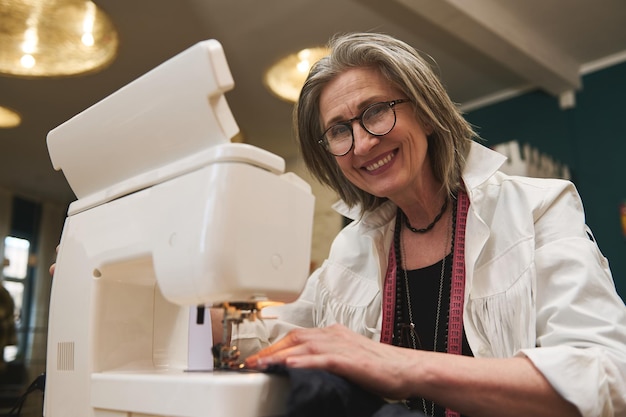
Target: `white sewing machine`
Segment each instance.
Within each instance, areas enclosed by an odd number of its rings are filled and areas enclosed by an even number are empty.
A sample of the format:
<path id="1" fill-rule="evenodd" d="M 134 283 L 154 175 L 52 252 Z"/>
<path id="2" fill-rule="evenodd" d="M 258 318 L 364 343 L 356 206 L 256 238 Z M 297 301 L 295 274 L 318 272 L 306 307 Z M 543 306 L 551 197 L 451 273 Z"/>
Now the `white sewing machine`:
<path id="1" fill-rule="evenodd" d="M 78 199 L 70 205 L 61 240 L 51 294 L 44 410 L 45 417 L 216 416 L 274 416 L 283 413 L 288 386 L 284 379 L 253 371 L 213 370 L 211 319 L 202 319 L 202 306 L 228 306 L 230 312 L 254 315 L 256 305 L 267 300 L 289 303 L 301 292 L 308 274 L 314 199 L 307 183 L 285 170 L 283 159 L 262 149 L 229 141 L 239 131 L 223 94 L 234 86 L 220 43 L 212 39 L 191 47 L 48 133 L 49 153 L 55 169 L 62 170 Z"/>

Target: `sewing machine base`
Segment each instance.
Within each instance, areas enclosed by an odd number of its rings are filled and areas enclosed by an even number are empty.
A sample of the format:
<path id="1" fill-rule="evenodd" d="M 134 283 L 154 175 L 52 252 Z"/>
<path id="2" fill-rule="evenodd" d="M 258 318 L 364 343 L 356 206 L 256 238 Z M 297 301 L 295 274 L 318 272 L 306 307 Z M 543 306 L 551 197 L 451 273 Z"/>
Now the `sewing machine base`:
<path id="1" fill-rule="evenodd" d="M 284 414 L 289 387 L 287 378 L 256 372 L 217 371 L 208 372 L 154 371 L 156 372 L 120 372 L 94 373 L 91 378 L 92 386 L 91 402 L 96 417 L 164 416 L 173 417 L 221 417 L 225 416 L 242 417 L 276 417 Z"/>

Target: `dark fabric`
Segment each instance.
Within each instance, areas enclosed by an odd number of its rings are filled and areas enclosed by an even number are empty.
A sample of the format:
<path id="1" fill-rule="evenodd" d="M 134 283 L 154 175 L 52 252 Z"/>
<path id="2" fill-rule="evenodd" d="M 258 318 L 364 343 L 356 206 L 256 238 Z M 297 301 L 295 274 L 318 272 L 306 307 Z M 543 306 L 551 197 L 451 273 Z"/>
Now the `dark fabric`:
<path id="1" fill-rule="evenodd" d="M 285 376 L 289 378 L 291 387 L 287 404 L 285 417 L 421 417 L 422 413 L 408 410 L 403 404 L 395 403 L 388 403 L 383 399 L 362 389 L 358 386 L 334 374 L 324 371 L 305 369 L 292 369 L 281 366 L 275 366 L 269 368 L 266 372 Z"/>

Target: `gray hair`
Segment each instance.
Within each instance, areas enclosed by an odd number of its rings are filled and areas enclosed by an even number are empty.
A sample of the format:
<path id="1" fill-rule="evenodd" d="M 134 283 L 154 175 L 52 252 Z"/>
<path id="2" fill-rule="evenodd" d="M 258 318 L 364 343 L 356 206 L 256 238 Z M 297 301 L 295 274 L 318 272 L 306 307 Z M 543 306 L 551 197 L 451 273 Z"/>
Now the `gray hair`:
<path id="1" fill-rule="evenodd" d="M 429 144 L 428 153 L 435 176 L 442 184 L 448 194 L 453 195 L 461 185 L 461 174 L 472 140 L 478 136 L 450 98 L 438 78 L 427 63 L 413 47 L 388 35 L 372 33 L 354 33 L 332 37 L 329 43 L 330 55 L 321 59 L 312 68 L 302 89 L 294 111 L 294 124 L 301 153 L 307 168 L 315 178 L 335 191 L 349 207 L 360 205 L 363 213 L 375 209 L 388 199 L 372 195 L 356 187 L 345 178 L 334 157 L 317 142 L 323 133 L 319 107 L 320 96 L 327 83 L 350 68 L 361 67 L 377 69 L 395 87 L 404 92 L 414 105 L 416 118 L 422 125 L 431 127 L 434 131 L 428 137 Z"/>

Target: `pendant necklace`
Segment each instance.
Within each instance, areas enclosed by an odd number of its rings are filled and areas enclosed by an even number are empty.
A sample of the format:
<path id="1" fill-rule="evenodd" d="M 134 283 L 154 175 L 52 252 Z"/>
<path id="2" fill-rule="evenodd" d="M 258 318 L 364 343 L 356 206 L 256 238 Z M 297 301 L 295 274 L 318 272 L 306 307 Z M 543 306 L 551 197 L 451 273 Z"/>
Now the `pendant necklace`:
<path id="1" fill-rule="evenodd" d="M 444 238 L 444 250 L 440 275 L 434 333 L 433 352 L 437 352 L 437 343 L 439 336 L 439 323 L 441 315 L 441 310 L 446 264 L 446 259 L 448 243 L 448 237 L 453 233 L 450 229 L 451 223 L 451 218 L 448 220 L 447 231 Z M 404 288 L 406 296 L 408 318 L 409 322 L 409 330 L 412 348 L 416 349 L 421 345 L 421 341 L 418 345 L 419 336 L 415 330 L 415 324 L 413 316 L 411 299 L 409 287 L 409 280 L 406 267 L 402 267 L 404 282 Z M 398 210 L 398 216 L 403 216 L 408 229 L 415 233 L 424 233 L 433 228 L 434 224 L 441 218 L 447 207 L 448 200 L 447 198 L 440 212 L 432 223 L 424 229 L 415 229 L 410 226 L 407 218 L 401 210 Z M 398 231 L 398 240 L 397 244 L 399 251 L 395 252 L 400 254 L 399 265 L 405 262 L 406 258 L 405 249 L 401 237 L 401 227 Z M 429 415 L 427 411 L 426 400 L 422 397 L 422 408 L 426 416 L 434 416 L 435 403 L 431 401 L 431 409 Z"/>

